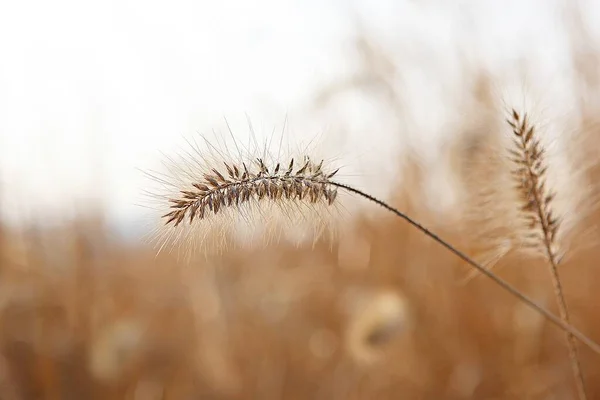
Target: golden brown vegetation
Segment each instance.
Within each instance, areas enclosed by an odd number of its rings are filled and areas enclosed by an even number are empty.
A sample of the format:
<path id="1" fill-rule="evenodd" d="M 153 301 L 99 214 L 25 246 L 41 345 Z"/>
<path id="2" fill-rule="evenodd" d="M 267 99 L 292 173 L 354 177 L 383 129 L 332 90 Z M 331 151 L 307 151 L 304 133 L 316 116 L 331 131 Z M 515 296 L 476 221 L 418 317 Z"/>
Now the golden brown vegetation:
<path id="1" fill-rule="evenodd" d="M 569 314 L 558 271 L 559 258 L 557 246 L 557 235 L 560 224 L 559 219 L 553 213 L 552 201 L 556 194 L 548 188 L 547 177 L 548 165 L 546 161 L 545 149 L 541 143 L 535 128 L 528 120 L 526 113 L 522 118 L 517 111 L 513 110 L 508 122 L 513 129 L 515 149 L 511 150 L 512 160 L 516 165 L 516 169 L 512 171 L 516 181 L 518 191 L 522 200 L 522 210 L 527 222 L 528 233 L 526 245 L 543 249 L 549 264 L 553 284 L 561 318 L 565 322 L 569 322 Z M 575 337 L 567 332 L 567 344 L 577 387 L 579 398 L 586 399 L 585 384 L 581 369 Z"/>
<path id="2" fill-rule="evenodd" d="M 574 391 L 567 348 L 559 331 L 538 314 L 488 280 L 473 274 L 466 285 L 463 278 L 472 272 L 465 263 L 403 221 L 381 213 L 376 219 L 358 215 L 332 246 L 322 242 L 304 247 L 279 244 L 181 260 L 151 248 L 115 243 L 101 222 L 73 224 L 57 230 L 0 230 L 0 399 L 370 399 L 527 399 L 572 398 Z M 456 130 L 448 162 L 462 189 L 466 210 L 458 220 L 444 220 L 421 205 L 427 195 L 421 184 L 421 170 L 415 162 L 404 171 L 407 178 L 390 203 L 429 226 L 460 249 L 482 261 L 493 260 L 489 268 L 554 312 L 553 279 L 547 272 L 547 260 L 524 251 L 519 213 L 532 211 L 529 201 L 523 211 L 507 188 L 515 188 L 507 164 L 490 156 L 498 151 L 498 135 L 510 134 L 510 128 L 495 123 L 504 116 L 490 101 L 488 80 L 483 72 L 476 77 L 471 93 L 480 102 L 481 120 L 470 120 Z M 600 341 L 600 320 L 596 318 L 600 295 L 594 283 L 600 280 L 597 263 L 600 253 L 595 228 L 600 221 L 600 211 L 588 206 L 562 239 L 571 245 L 559 264 L 561 289 L 569 306 L 570 322 L 595 341 Z M 598 111 L 586 102 L 576 129 L 581 134 L 574 150 L 585 163 L 577 173 L 576 191 L 558 194 L 577 197 L 582 193 L 591 204 L 598 198 L 596 183 L 600 179 Z M 600 356 L 581 346 L 578 356 L 588 398 L 600 398 Z M 585 82 L 586 98 L 600 93 L 592 75 L 599 69 L 588 67 L 577 75 Z M 545 215 L 542 239 L 556 239 L 555 216 Z M 269 187 L 263 195 L 283 195 L 283 186 Z M 401 104 L 392 89 L 384 94 L 395 107 Z M 385 87 L 386 78 L 370 79 Z M 186 212 L 178 213 L 175 220 L 183 221 Z M 260 196 L 263 190 L 256 186 L 254 196 Z"/>
<path id="3" fill-rule="evenodd" d="M 458 259 L 406 224 L 383 216 L 379 221 L 360 219 L 334 248 L 318 245 L 315 249 L 275 246 L 267 249 L 233 252 L 207 260 L 203 258 L 184 264 L 164 254 L 155 259 L 153 249 L 126 247 L 106 240 L 102 226 L 72 227 L 63 231 L 23 235 L 23 242 L 4 231 L 2 260 L 2 375 L 1 398 L 143 398 L 398 398 L 496 398 L 567 398 L 572 392 L 567 352 L 560 339 L 560 332 L 488 281 L 478 278 L 463 286 L 452 284 L 469 270 Z M 570 255 L 560 266 L 565 295 L 570 301 L 572 323 L 592 338 L 600 337 L 594 306 L 600 299 L 593 283 L 598 275 L 596 261 L 599 247 L 587 247 Z M 497 269 L 509 281 L 552 308 L 547 294 L 552 285 L 543 272 L 544 262 L 518 253 L 499 259 Z M 595 373 L 600 369 L 600 358 L 584 348 L 579 356 L 588 381 L 588 397 L 600 395 Z M 465 241 L 461 234 L 437 223 L 436 230 L 472 254 L 478 243 Z M 419 214 L 407 195 L 400 192 L 393 203 L 405 210 Z M 585 223 L 591 225 L 600 221 L 598 212 Z M 420 188 L 411 184 L 411 197 Z"/>

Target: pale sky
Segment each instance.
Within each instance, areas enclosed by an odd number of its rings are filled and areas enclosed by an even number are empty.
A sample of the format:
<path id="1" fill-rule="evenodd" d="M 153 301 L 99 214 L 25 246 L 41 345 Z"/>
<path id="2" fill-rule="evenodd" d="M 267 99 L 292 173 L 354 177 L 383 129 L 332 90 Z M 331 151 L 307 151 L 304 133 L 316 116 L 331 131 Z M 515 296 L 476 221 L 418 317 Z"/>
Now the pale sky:
<path id="1" fill-rule="evenodd" d="M 335 151 L 355 161 L 357 154 L 369 161 L 369 174 L 357 167 L 351 172 L 356 176 L 372 174 L 379 169 L 394 169 L 389 160 L 401 151 L 404 138 L 390 137 L 381 118 L 362 103 L 350 98 L 326 116 L 307 112 L 312 96 L 324 85 L 353 72 L 351 41 L 357 14 L 372 34 L 395 53 L 396 62 L 404 63 L 413 84 L 407 86 L 413 115 L 425 115 L 418 140 L 433 140 L 440 135 L 440 121 L 446 118 L 444 104 L 432 83 L 431 74 L 460 91 L 456 44 L 462 27 L 472 24 L 475 37 L 467 37 L 467 53 L 477 54 L 491 69 L 510 69 L 525 53 L 540 65 L 539 82 L 553 82 L 552 93 L 561 93 L 562 82 L 554 78 L 564 73 L 565 45 L 557 20 L 560 15 L 559 1 L 439 1 L 343 0 L 172 1 L 122 0 L 84 1 L 0 0 L 0 188 L 3 217 L 13 221 L 29 213 L 39 217 L 83 210 L 96 198 L 101 197 L 112 219 L 131 224 L 143 212 L 136 204 L 145 179 L 138 170 L 156 166 L 161 150 L 167 153 L 182 143 L 182 137 L 223 128 L 224 116 L 232 124 L 234 133 L 247 134 L 246 114 L 250 116 L 257 130 L 268 134 L 288 117 L 291 135 L 325 135 L 336 128 L 340 119 L 352 126 L 344 143 Z M 586 14 L 593 21 L 600 21 L 597 3 Z"/>

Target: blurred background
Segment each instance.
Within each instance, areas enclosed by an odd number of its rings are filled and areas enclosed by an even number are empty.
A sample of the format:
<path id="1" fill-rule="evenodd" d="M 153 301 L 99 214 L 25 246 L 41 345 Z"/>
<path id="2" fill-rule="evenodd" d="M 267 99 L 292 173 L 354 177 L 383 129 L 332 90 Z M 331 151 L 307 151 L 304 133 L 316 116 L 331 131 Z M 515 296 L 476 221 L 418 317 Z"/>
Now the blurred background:
<path id="1" fill-rule="evenodd" d="M 282 243 L 183 260 L 172 254 L 160 254 L 143 239 L 152 230 L 153 214 L 140 205 L 148 180 L 143 171 L 160 169 L 164 154 L 176 154 L 194 134 L 227 135 L 246 141 L 251 126 L 259 140 L 279 131 L 293 144 L 319 138 L 321 151 L 343 164 L 344 180 L 405 210 L 555 312 L 550 277 L 542 258 L 513 249 L 503 200 L 481 203 L 480 188 L 502 190 L 495 135 L 507 131 L 502 121 L 510 107 L 531 113 L 540 124 L 549 150 L 558 210 L 564 217 L 566 256 L 562 275 L 574 325 L 600 342 L 600 324 L 595 316 L 598 248 L 596 238 L 597 171 L 600 98 L 600 3 L 592 0 L 568 1 L 306 0 L 208 1 L 36 1 L 0 2 L 0 399 L 190 399 L 194 398 L 327 399 L 445 399 L 572 398 L 573 384 L 562 333 L 412 228 L 360 202 L 352 208 L 337 239 L 304 248 Z M 580 348 L 590 399 L 600 395 L 600 354 Z"/>

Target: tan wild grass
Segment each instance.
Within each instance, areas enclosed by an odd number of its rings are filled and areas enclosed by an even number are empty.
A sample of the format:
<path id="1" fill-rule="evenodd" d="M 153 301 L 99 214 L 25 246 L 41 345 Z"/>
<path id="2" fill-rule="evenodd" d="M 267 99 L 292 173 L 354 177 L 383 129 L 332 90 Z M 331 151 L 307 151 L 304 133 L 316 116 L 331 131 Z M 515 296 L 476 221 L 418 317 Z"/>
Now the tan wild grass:
<path id="1" fill-rule="evenodd" d="M 193 190 L 174 187 L 179 190 L 178 197 L 166 197 L 171 211 L 161 216 L 166 227 L 172 226 L 173 237 L 181 238 L 181 233 L 175 234 L 179 225 L 187 218 L 189 226 L 202 222 L 212 215 L 219 221 L 220 213 L 233 209 L 232 219 L 248 218 L 243 213 L 238 216 L 234 213 L 251 200 L 256 202 L 255 207 L 260 209 L 262 200 L 270 200 L 271 204 L 280 207 L 289 203 L 296 205 L 296 209 L 285 213 L 290 219 L 297 215 L 306 218 L 299 206 L 303 204 L 313 204 L 321 201 L 330 206 L 334 203 L 339 189 L 351 194 L 357 195 L 377 205 L 405 221 L 441 245 L 504 289 L 541 314 L 550 321 L 600 354 L 600 346 L 563 319 L 561 320 L 504 280 L 488 270 L 451 244 L 403 212 L 359 189 L 333 180 L 339 169 L 329 173 L 323 170 L 323 160 L 317 164 L 312 162 L 309 157 L 305 157 L 305 162 L 295 170 L 293 158 L 286 169 L 282 169 L 280 161 L 270 170 L 261 158 L 241 162 L 239 166 L 235 164 L 228 164 L 225 160 L 221 160 L 227 171 L 222 173 L 201 163 L 207 159 L 197 150 L 198 159 L 190 159 L 191 164 L 197 166 L 197 170 L 192 169 L 188 173 Z M 188 236 L 189 246 L 195 246 L 197 241 L 202 242 L 206 238 L 204 234 L 198 237 Z M 247 166 L 256 165 L 256 172 Z M 209 168 L 211 173 L 200 173 Z M 221 157 L 227 156 L 220 150 Z M 175 241 L 174 245 L 181 245 Z"/>
<path id="2" fill-rule="evenodd" d="M 16 232 L 5 235 L 2 270 L 1 344 L 6 361 L 6 393 L 16 393 L 17 398 L 181 398 L 200 396 L 219 398 L 396 398 L 399 392 L 410 398 L 506 398 L 570 396 L 571 390 L 556 335 L 532 314 L 524 313 L 522 305 L 482 279 L 460 288 L 448 283 L 466 272 L 466 265 L 407 224 L 383 216 L 379 220 L 359 219 L 353 234 L 371 249 L 364 268 L 337 253 L 352 251 L 335 242 L 333 248 L 319 241 L 315 248 L 273 244 L 265 248 L 233 250 L 207 260 L 202 257 L 185 264 L 164 254 L 155 259 L 153 250 L 107 242 L 100 224 L 47 232 L 23 233 L 24 243 Z M 593 246 L 564 263 L 565 288 L 579 288 L 576 324 L 592 338 L 600 336 L 592 305 L 600 299 L 589 285 L 597 274 L 595 264 L 598 248 Z M 463 241 L 461 234 L 427 217 L 415 203 L 424 195 L 416 179 L 410 187 L 400 189 L 394 203 L 435 227 L 440 234 L 469 252 L 475 241 Z M 498 261 L 505 278 L 520 287 L 537 273 L 530 259 L 518 253 Z M 580 354 L 588 375 L 599 369 L 597 356 L 587 350 Z M 590 397 L 600 392 L 593 379 L 587 389 Z M 536 288 L 545 286 L 537 277 Z M 595 214 L 590 224 L 600 220 Z"/>
<path id="3" fill-rule="evenodd" d="M 558 229 L 558 219 L 553 215 L 550 205 L 555 195 L 546 188 L 546 165 L 544 161 L 544 151 L 535 133 L 534 127 L 529 125 L 526 116 L 522 120 L 517 112 L 513 111 L 508 122 L 511 126 L 515 137 L 516 149 L 510 151 L 511 161 L 519 167 L 511 172 L 517 183 L 518 192 L 525 204 L 520 208 L 527 221 L 527 229 L 524 245 L 529 247 L 543 245 L 552 269 L 552 275 L 560 312 L 560 320 L 508 283 L 494 274 L 438 235 L 404 213 L 384 202 L 358 189 L 332 180 L 337 171 L 325 174 L 322 170 L 323 162 L 314 165 L 309 159 L 295 171 L 293 159 L 284 171 L 279 161 L 271 171 L 260 158 L 254 160 L 258 171 L 252 172 L 243 161 L 240 167 L 223 162 L 227 172 L 221 173 L 213 167 L 210 173 L 203 173 L 200 180 L 190 182 L 195 190 L 180 190 L 178 198 L 168 198 L 172 211 L 163 215 L 165 226 L 172 224 L 174 230 L 187 218 L 190 225 L 209 216 L 205 213 L 210 212 L 216 216 L 227 208 L 236 208 L 253 199 L 259 204 L 262 200 L 269 200 L 274 203 L 289 201 L 315 203 L 322 200 L 331 205 L 337 196 L 338 188 L 365 198 L 408 222 L 516 297 L 521 301 L 567 332 L 569 352 L 580 398 L 586 398 L 586 394 L 575 339 L 576 337 L 598 353 L 598 345 L 570 325 L 565 301 L 557 271 L 557 254 L 555 248 Z"/>
<path id="4" fill-rule="evenodd" d="M 194 268 L 165 252 L 156 257 L 153 249 L 116 240 L 111 231 L 97 221 L 54 229 L 26 226 L 17 231 L 0 225 L 0 399 L 245 399 L 250 398 L 273 399 L 541 399 L 573 397 L 570 367 L 561 338 L 538 314 L 485 279 L 473 279 L 464 287 L 451 284 L 469 273 L 468 265 L 404 222 L 383 213 L 374 218 L 359 213 L 352 215 L 351 242 L 303 244 L 298 247 L 283 243 L 225 251 L 221 254 L 190 259 Z M 480 239 L 476 233 L 485 231 L 498 240 L 508 232 L 504 224 L 495 232 L 481 220 L 456 218 L 426 207 L 432 201 L 422 184 L 430 172 L 416 163 L 407 162 L 402 174 L 410 178 L 396 189 L 389 203 L 418 219 L 469 255 L 490 254 L 490 235 Z M 600 323 L 595 305 L 600 303 L 597 241 L 586 234 L 600 224 L 600 210 L 591 210 L 571 240 L 592 242 L 561 259 L 561 279 L 573 324 L 594 339 L 600 338 Z M 517 251 L 493 258 L 495 272 L 543 305 L 555 308 L 545 292 L 553 287 L 546 261 Z M 462 160 L 466 156 L 460 149 L 482 149 L 473 145 L 472 130 L 485 134 L 502 128 L 484 119 L 473 126 L 474 116 L 497 113 L 487 102 L 485 85 L 466 87 L 463 94 L 484 99 L 446 133 L 455 140 L 451 155 Z M 583 115 L 574 130 L 586 130 L 581 142 L 586 182 L 595 183 L 600 179 L 596 150 L 600 145 L 596 108 L 587 103 L 575 109 Z M 392 75 L 403 69 L 399 66 L 387 67 L 379 60 L 359 83 L 364 85 L 375 75 L 378 90 L 394 104 L 392 110 L 402 116 L 402 93 L 394 91 Z M 600 359 L 584 346 L 579 355 L 585 376 L 588 399 L 600 397 Z M 459 176 L 481 187 L 485 181 L 467 172 L 489 166 L 487 157 L 471 158 L 469 169 L 447 166 Z M 593 94 L 599 91 L 587 73 L 584 87 Z M 593 75 L 597 65 L 588 63 L 586 70 Z M 561 186 L 554 188 L 562 195 L 570 196 Z M 470 186 L 460 190 L 472 194 Z M 496 211 L 488 204 L 485 211 Z"/>
<path id="5" fill-rule="evenodd" d="M 550 395 L 570 396 L 570 381 L 554 329 L 524 313 L 522 304 L 507 296 L 490 282 L 478 279 L 459 289 L 448 282 L 466 272 L 466 265 L 404 222 L 384 217 L 377 220 L 360 218 L 353 229 L 356 240 L 371 249 L 363 267 L 339 252 L 353 251 L 346 246 L 317 243 L 315 248 L 272 243 L 266 248 L 232 250 L 217 257 L 195 259 L 192 269 L 164 252 L 156 259 L 154 250 L 105 241 L 100 224 L 24 234 L 23 246 L 9 229 L 3 245 L 1 329 L 0 342 L 10 385 L 2 395 L 11 391 L 19 398 L 153 398 L 182 399 L 190 397 L 227 398 L 397 398 L 399 392 L 408 398 L 546 398 Z M 574 307 L 576 324 L 593 338 L 600 334 L 593 306 L 600 298 L 589 284 L 597 275 L 598 248 L 593 246 L 565 261 L 563 278 L 566 292 L 579 288 Z M 538 274 L 534 262 L 519 253 L 498 262 L 504 277 L 519 287 Z M 460 233 L 429 220 L 409 199 L 418 201 L 421 191 L 415 183 L 409 196 L 400 188 L 394 203 L 422 219 L 428 220 L 443 236 L 469 250 L 472 244 L 462 241 Z M 588 350 L 580 352 L 587 375 L 600 369 L 598 357 Z M 590 398 L 600 393 L 600 386 L 591 378 L 587 388 Z M 82 297 L 80 286 L 86 286 L 93 296 Z M 535 341 L 523 341 L 536 331 Z M 524 329 L 522 314 L 531 328 Z M 403 310 L 411 310 L 407 320 Z"/>
<path id="6" fill-rule="evenodd" d="M 171 211 L 163 216 L 166 220 L 165 225 L 173 224 L 176 228 L 187 216 L 189 224 L 193 224 L 196 220 L 202 220 L 218 214 L 229 206 L 239 208 L 249 201 L 260 202 L 264 200 L 269 200 L 276 205 L 286 201 L 292 204 L 300 204 L 304 201 L 311 203 L 324 202 L 328 205 L 332 205 L 337 197 L 337 188 L 330 185 L 329 181 L 339 171 L 327 172 L 323 171 L 323 160 L 317 164 L 313 162 L 308 157 L 295 170 L 293 157 L 287 166 L 282 168 L 280 162 L 270 169 L 259 157 L 248 167 L 245 162 L 240 166 L 223 163 L 226 170 L 222 173 L 213 167 L 210 173 L 203 174 L 200 181 L 192 183 L 193 190 L 180 190 L 180 197 L 169 199 Z"/>
<path id="7" fill-rule="evenodd" d="M 512 172 L 516 182 L 518 191 L 521 196 L 523 214 L 529 231 L 524 245 L 530 247 L 541 248 L 547 258 L 560 315 L 563 321 L 569 323 L 570 317 L 558 269 L 560 259 L 557 238 L 560 222 L 559 218 L 553 210 L 552 203 L 556 194 L 549 186 L 547 179 L 548 164 L 546 160 L 545 150 L 536 131 L 536 127 L 528 120 L 527 114 L 521 116 L 517 111 L 513 110 L 507 122 L 512 127 L 514 136 L 514 149 L 510 150 L 511 160 L 517 166 Z M 587 398 L 575 337 L 567 332 L 567 345 L 579 398 L 583 400 Z"/>
<path id="8" fill-rule="evenodd" d="M 567 365 L 555 330 L 523 311 L 523 306 L 487 281 L 479 279 L 460 289 L 448 283 L 466 272 L 465 265 L 406 224 L 387 218 L 378 221 L 367 219 L 357 224 L 353 233 L 372 248 L 366 266 L 359 268 L 337 252 L 351 250 L 319 244 L 314 249 L 280 244 L 263 249 L 232 251 L 210 260 L 199 258 L 191 270 L 164 252 L 156 259 L 153 250 L 116 243 L 95 254 L 73 246 L 47 247 L 21 265 L 2 263 L 3 295 L 1 347 L 17 398 L 77 398 L 120 399 L 146 395 L 172 399 L 202 396 L 210 398 L 396 398 L 399 392 L 410 398 L 546 398 L 553 394 L 566 397 L 571 393 Z M 595 266 L 598 248 L 591 248 L 565 262 L 563 278 L 566 292 L 579 288 L 573 306 L 576 324 L 593 338 L 600 334 L 593 304 L 600 300 L 595 290 L 589 288 L 588 281 L 598 276 Z M 517 253 L 500 261 L 502 275 L 521 288 L 532 276 L 541 276 L 534 261 Z M 95 295 L 79 306 L 75 300 L 78 292 L 71 282 L 76 269 L 89 270 Z M 68 229 L 40 234 L 38 247 L 56 237 L 91 236 Z M 582 348 L 581 357 L 587 374 L 594 374 L 600 366 L 596 355 Z M 590 378 L 587 390 L 591 399 L 600 392 L 597 382 Z M 55 251 L 61 252 L 61 270 L 49 268 Z M 445 236 L 460 243 L 460 235 L 440 226 Z M 85 320 L 65 318 L 80 307 Z M 403 306 L 411 312 L 402 326 Z M 535 332 L 523 323 L 539 332 L 533 341 L 523 342 Z M 89 322 L 90 336 L 78 327 Z M 538 277 L 535 285 L 546 285 Z"/>
<path id="9" fill-rule="evenodd" d="M 334 221 L 339 212 L 338 188 L 329 183 L 339 170 L 330 162 L 322 158 L 310 158 L 307 148 L 294 154 L 288 150 L 284 151 L 283 136 L 273 145 L 272 137 L 263 148 L 257 144 L 244 145 L 232 135 L 233 143 L 228 143 L 217 135 L 212 142 L 205 138 L 202 147 L 194 140 L 188 140 L 188 145 L 177 158 L 168 156 L 163 160 L 164 169 L 147 174 L 155 187 L 147 190 L 151 208 L 156 209 L 162 216 L 153 238 L 161 250 L 178 249 L 189 257 L 192 253 L 226 251 L 232 244 L 267 244 L 282 237 L 299 242 L 305 241 L 313 242 L 325 236 L 331 239 L 335 234 Z"/>

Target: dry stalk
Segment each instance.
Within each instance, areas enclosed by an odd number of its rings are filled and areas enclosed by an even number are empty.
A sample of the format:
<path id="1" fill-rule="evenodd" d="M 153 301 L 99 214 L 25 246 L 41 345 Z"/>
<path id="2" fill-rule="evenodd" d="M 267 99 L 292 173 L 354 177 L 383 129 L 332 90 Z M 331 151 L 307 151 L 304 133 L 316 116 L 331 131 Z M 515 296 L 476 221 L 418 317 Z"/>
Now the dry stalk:
<path id="1" fill-rule="evenodd" d="M 323 169 L 323 162 L 315 163 L 306 157 L 303 162 L 296 170 L 293 158 L 285 169 L 279 162 L 270 169 L 261 158 L 251 163 L 224 163 L 225 170 L 211 169 L 211 173 L 200 174 L 197 180 L 191 184 L 194 190 L 180 190 L 177 196 L 168 198 L 171 210 L 163 216 L 166 225 L 175 230 L 182 225 L 186 217 L 190 225 L 196 221 L 213 219 L 228 210 L 239 210 L 246 204 L 254 202 L 256 204 L 268 200 L 275 204 L 286 203 L 299 205 L 304 203 L 334 206 L 338 197 L 338 189 L 357 195 L 374 203 L 406 221 L 453 253 L 464 261 L 560 328 L 580 340 L 595 352 L 600 354 L 600 345 L 563 320 L 536 303 L 507 282 L 475 261 L 446 241 L 410 217 L 386 203 L 356 188 L 332 180 L 338 171 L 329 172 Z"/>
<path id="2" fill-rule="evenodd" d="M 522 117 L 517 111 L 513 110 L 507 121 L 513 130 L 515 149 L 510 150 L 511 159 L 517 167 L 513 173 L 523 205 L 521 209 L 527 221 L 528 234 L 526 244 L 532 247 L 541 247 L 546 256 L 550 270 L 561 319 L 568 324 L 569 320 L 569 314 L 558 271 L 559 260 L 556 240 L 560 222 L 559 218 L 553 214 L 552 203 L 555 193 L 547 187 L 546 182 L 547 165 L 545 158 L 545 150 L 537 137 L 535 126 L 529 123 L 526 113 Z M 577 344 L 573 335 L 567 331 L 566 338 L 570 359 L 578 393 L 580 399 L 587 399 L 578 353 Z"/>

